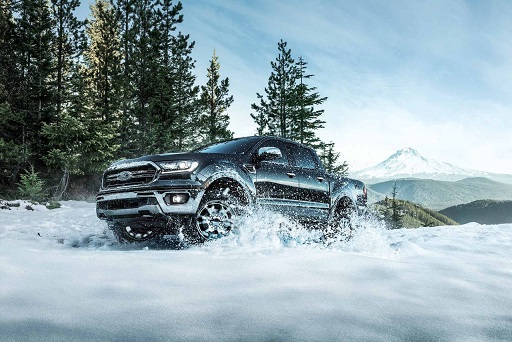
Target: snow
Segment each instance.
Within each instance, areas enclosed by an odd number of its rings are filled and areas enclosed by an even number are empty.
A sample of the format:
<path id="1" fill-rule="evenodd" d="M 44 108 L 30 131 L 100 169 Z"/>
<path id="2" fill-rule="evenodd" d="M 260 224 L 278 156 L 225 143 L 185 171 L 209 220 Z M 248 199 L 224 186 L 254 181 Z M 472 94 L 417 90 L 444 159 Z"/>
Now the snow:
<path id="1" fill-rule="evenodd" d="M 385 231 L 377 222 L 365 222 L 350 242 L 337 241 L 327 246 L 318 241 L 318 236 L 272 213 L 258 211 L 244 219 L 238 230 L 232 235 L 204 246 L 180 250 L 156 248 L 150 245 L 122 246 L 116 243 L 104 223 L 96 218 L 94 204 L 69 201 L 61 209 L 49 210 L 42 206 L 33 206 L 33 211 L 24 209 L 25 203 L 11 210 L 0 210 L 0 341 L 188 341 L 321 341 L 338 340 L 381 341 L 512 341 L 512 224 L 488 226 L 474 223 L 456 227 L 431 227 L 412 230 Z"/>
<path id="2" fill-rule="evenodd" d="M 445 162 L 439 162 L 433 159 L 429 159 L 422 156 L 414 149 L 409 147 L 398 151 L 387 159 L 375 166 L 362 170 L 354 172 L 352 177 L 369 180 L 372 179 L 392 179 L 409 177 L 455 181 L 470 177 L 490 177 L 490 174 L 486 172 L 464 169 Z"/>

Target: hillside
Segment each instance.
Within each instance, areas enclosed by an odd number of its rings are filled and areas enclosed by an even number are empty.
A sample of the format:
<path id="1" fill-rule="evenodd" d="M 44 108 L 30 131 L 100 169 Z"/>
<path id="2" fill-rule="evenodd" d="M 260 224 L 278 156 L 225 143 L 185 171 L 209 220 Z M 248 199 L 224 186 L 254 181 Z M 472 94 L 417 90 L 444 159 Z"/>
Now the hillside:
<path id="1" fill-rule="evenodd" d="M 473 201 L 485 199 L 500 200 L 512 200 L 512 185 L 501 183 L 485 178 L 480 177 L 478 178 L 469 178 L 455 182 L 431 180 L 427 179 L 399 179 L 396 181 L 398 194 L 397 198 L 420 204 L 426 207 L 438 210 L 456 205 L 468 203 Z M 389 197 L 391 196 L 394 181 L 387 181 L 367 186 L 372 190 Z"/>
<path id="2" fill-rule="evenodd" d="M 458 224 L 455 220 L 436 211 L 425 208 L 417 204 L 408 201 L 400 200 L 396 200 L 400 212 L 402 216 L 402 226 L 406 228 L 415 228 L 433 226 L 458 225 Z M 380 216 L 386 220 L 386 217 L 391 217 L 391 199 L 376 202 L 372 207 L 374 211 L 378 212 Z"/>
<path id="3" fill-rule="evenodd" d="M 512 201 L 479 200 L 470 203 L 453 206 L 440 211 L 443 214 L 453 219 L 462 224 L 473 222 L 484 224 L 489 224 L 512 223 Z"/>

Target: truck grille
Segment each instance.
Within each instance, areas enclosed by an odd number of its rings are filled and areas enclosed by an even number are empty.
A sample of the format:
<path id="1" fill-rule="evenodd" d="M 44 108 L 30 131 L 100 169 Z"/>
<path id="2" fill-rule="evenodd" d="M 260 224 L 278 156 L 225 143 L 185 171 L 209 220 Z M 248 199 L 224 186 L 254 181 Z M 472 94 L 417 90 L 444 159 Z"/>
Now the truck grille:
<path id="1" fill-rule="evenodd" d="M 156 177 L 157 173 L 157 169 L 153 165 L 149 164 L 143 164 L 139 165 L 134 165 L 129 167 L 123 168 L 116 168 L 116 169 L 107 171 L 104 175 L 103 182 L 103 188 L 113 188 L 125 186 L 143 185 L 152 182 Z"/>

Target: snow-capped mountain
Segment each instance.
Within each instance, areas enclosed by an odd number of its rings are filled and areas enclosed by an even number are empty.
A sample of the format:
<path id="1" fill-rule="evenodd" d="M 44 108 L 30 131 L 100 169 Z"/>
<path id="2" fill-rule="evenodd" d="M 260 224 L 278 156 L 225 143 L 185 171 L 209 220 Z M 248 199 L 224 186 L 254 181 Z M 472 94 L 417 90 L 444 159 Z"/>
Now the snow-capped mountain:
<path id="1" fill-rule="evenodd" d="M 414 148 L 405 148 L 398 151 L 382 162 L 375 166 L 351 173 L 352 177 L 370 181 L 382 181 L 400 178 L 413 178 L 455 181 L 471 177 L 487 177 L 492 178 L 491 174 L 486 172 L 460 168 L 451 164 L 426 158 L 421 155 Z"/>

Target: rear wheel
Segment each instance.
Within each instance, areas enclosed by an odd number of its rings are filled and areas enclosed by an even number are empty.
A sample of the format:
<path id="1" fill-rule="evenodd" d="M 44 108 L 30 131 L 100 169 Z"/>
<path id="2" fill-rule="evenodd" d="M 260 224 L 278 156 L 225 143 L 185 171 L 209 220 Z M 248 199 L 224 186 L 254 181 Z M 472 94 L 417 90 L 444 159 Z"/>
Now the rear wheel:
<path id="1" fill-rule="evenodd" d="M 324 240 L 329 243 L 335 241 L 347 241 L 353 236 L 354 230 L 352 219 L 355 212 L 355 208 L 351 200 L 345 197 L 341 199 L 333 215 L 331 220 L 324 231 Z"/>

